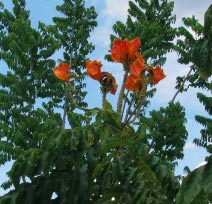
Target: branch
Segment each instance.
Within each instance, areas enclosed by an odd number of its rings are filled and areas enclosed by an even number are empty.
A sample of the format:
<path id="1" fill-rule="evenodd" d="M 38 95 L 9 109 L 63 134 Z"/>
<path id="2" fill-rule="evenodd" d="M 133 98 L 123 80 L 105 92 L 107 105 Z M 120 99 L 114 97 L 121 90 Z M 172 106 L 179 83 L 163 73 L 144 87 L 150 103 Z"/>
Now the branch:
<path id="1" fill-rule="evenodd" d="M 68 91 L 71 101 L 73 104 L 75 108 L 85 111 L 90 111 L 93 109 L 89 109 L 84 107 L 79 106 L 74 99 L 74 98 L 72 94 L 72 88 L 70 82 L 68 82 L 66 83 L 69 91 Z"/>
<path id="2" fill-rule="evenodd" d="M 140 112 L 140 107 L 141 109 L 143 99 L 145 98 L 147 87 L 148 82 L 146 81 L 144 84 L 144 86 L 142 90 L 139 98 L 138 103 L 137 103 L 135 108 L 131 115 L 126 119 L 124 125 L 123 123 L 122 129 L 128 124 L 134 122 L 138 116 Z M 131 121 L 132 116 L 133 118 Z"/>
<path id="3" fill-rule="evenodd" d="M 128 90 L 127 93 L 126 92 L 124 103 L 121 114 L 121 122 L 124 114 L 124 113 L 126 105 L 129 92 Z"/>
<path id="4" fill-rule="evenodd" d="M 130 110 L 134 101 L 134 94 L 131 98 L 131 100 L 129 104 L 125 114 L 125 118 L 124 121 L 126 121 L 128 116 L 130 112 Z"/>
<path id="5" fill-rule="evenodd" d="M 170 102 L 168 103 L 173 103 L 179 93 L 181 92 L 180 89 L 182 87 L 186 84 L 185 83 L 190 75 L 194 67 L 193 65 L 192 65 L 189 71 L 184 79 L 182 83 L 182 85 L 177 91 Z"/>
<path id="6" fill-rule="evenodd" d="M 106 91 L 103 90 L 102 93 L 102 105 L 103 111 L 106 107 L 105 108 L 106 105 L 106 93 L 107 95 Z"/>
<path id="7" fill-rule="evenodd" d="M 64 110 L 62 124 L 62 129 L 66 128 L 65 127 L 65 123 L 67 112 L 67 105 L 68 99 L 67 101 L 68 97 L 68 90 L 66 87 L 66 92 L 64 106 Z"/>

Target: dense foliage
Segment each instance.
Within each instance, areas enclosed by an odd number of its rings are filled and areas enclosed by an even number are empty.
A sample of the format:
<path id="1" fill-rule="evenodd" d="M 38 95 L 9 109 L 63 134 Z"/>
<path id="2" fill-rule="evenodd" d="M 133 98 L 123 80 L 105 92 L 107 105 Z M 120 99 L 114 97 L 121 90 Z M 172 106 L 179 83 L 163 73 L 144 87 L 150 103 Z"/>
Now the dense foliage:
<path id="1" fill-rule="evenodd" d="M 206 159 L 207 163 L 191 172 L 180 178 L 173 174 L 178 160 L 183 158 L 183 148 L 188 135 L 185 126 L 186 120 L 184 107 L 174 100 L 178 93 L 188 91 L 189 87 L 206 89 L 211 92 L 211 59 L 212 21 L 211 6 L 206 13 L 205 26 L 199 24 L 195 17 L 183 19 L 185 25 L 195 32 L 198 39 L 185 27 L 175 29 L 171 26 L 175 21 L 175 17 L 172 13 L 174 2 L 155 0 L 141 0 L 129 1 L 129 15 L 126 23 L 118 21 L 113 27 L 115 34 L 111 36 L 111 47 L 106 59 L 119 63 L 123 68 L 124 74 L 122 84 L 117 84 L 114 76 L 110 73 L 101 71 L 102 63 L 96 60 L 86 60 L 88 54 L 95 48 L 88 40 L 91 32 L 97 24 L 96 19 L 97 15 L 93 7 L 86 8 L 84 0 L 66 0 L 55 8 L 60 13 L 59 17 L 53 17 L 53 25 L 49 25 L 39 22 L 37 28 L 31 27 L 30 12 L 25 7 L 27 0 L 13 0 L 13 11 L 7 10 L 0 0 L 0 60 L 4 63 L 6 72 L 0 72 L 0 166 L 9 161 L 13 161 L 12 167 L 8 174 L 9 180 L 1 185 L 10 191 L 0 198 L 0 204 L 99 204 L 115 203 L 128 204 L 195 204 L 212 202 L 212 134 L 211 118 L 212 110 L 212 98 L 202 93 L 198 93 L 198 98 L 210 116 L 196 116 L 196 121 L 203 125 L 201 132 L 201 137 L 194 140 L 195 144 L 207 149 L 209 155 Z M 186 64 L 192 63 L 191 68 L 187 76 L 177 78 L 176 93 L 172 101 L 165 107 L 146 113 L 146 108 L 153 98 L 154 87 L 166 76 L 161 67 L 166 62 L 166 53 L 173 49 L 179 53 L 179 62 Z M 102 108 L 89 109 L 84 100 L 85 94 L 85 69 L 90 77 L 99 83 L 102 94 Z M 109 93 L 118 94 L 117 111 L 113 109 L 107 98 Z M 63 54 L 62 59 L 55 59 L 54 54 L 60 50 Z M 177 35 L 179 37 L 175 46 L 172 42 Z M 116 90 L 120 85 L 120 93 Z"/>

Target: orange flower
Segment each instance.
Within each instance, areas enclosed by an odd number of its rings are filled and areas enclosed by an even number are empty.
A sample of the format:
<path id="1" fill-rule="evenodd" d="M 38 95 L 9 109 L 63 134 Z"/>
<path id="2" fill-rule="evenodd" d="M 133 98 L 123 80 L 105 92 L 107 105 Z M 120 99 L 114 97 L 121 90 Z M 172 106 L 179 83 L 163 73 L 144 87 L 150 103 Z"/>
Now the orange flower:
<path id="1" fill-rule="evenodd" d="M 133 39 L 134 40 L 129 41 L 128 46 L 128 59 L 130 62 L 134 60 L 136 52 L 138 52 L 139 47 L 141 46 L 141 42 L 139 38 L 137 37 Z"/>
<path id="2" fill-rule="evenodd" d="M 145 63 L 144 59 L 140 53 L 135 53 L 136 58 L 137 57 L 135 61 L 134 61 L 130 67 L 130 71 L 133 76 L 137 78 L 140 77 L 140 74 L 142 70 L 143 72 Z"/>
<path id="3" fill-rule="evenodd" d="M 142 80 L 140 78 L 136 78 L 131 74 L 130 74 L 127 79 L 126 84 L 125 86 L 128 91 L 134 91 L 139 92 L 141 91 L 143 87 Z"/>
<path id="4" fill-rule="evenodd" d="M 110 93 L 114 95 L 115 95 L 116 91 L 117 91 L 118 85 L 116 83 L 112 88 L 111 86 Z"/>
<path id="5" fill-rule="evenodd" d="M 126 81 L 126 83 L 125 88 L 129 91 L 134 91 L 135 81 L 136 83 L 136 79 L 137 78 L 133 77 L 132 73 L 131 75 L 129 75 Z"/>
<path id="6" fill-rule="evenodd" d="M 157 84 L 160 80 L 164 79 L 166 76 L 163 71 L 159 66 L 155 66 L 157 67 L 153 67 L 151 75 L 151 81 L 153 84 Z"/>
<path id="7" fill-rule="evenodd" d="M 118 86 L 116 83 L 116 81 L 114 77 L 111 73 L 106 72 L 102 72 L 101 75 L 101 79 L 99 81 L 103 88 L 107 93 L 108 91 L 112 94 L 115 94 L 117 90 Z"/>
<path id="8" fill-rule="evenodd" d="M 135 54 L 138 50 L 141 44 L 140 39 L 137 37 L 132 40 L 125 39 L 122 41 L 118 39 L 114 39 L 114 44 L 111 49 L 110 51 L 112 56 L 113 61 L 118 63 L 122 63 L 124 64 L 133 62 L 135 58 Z"/>
<path id="9" fill-rule="evenodd" d="M 68 72 L 70 68 L 70 64 L 65 63 L 61 63 L 60 65 L 53 70 L 54 75 L 61 80 L 66 81 L 64 82 L 68 82 L 69 81 L 71 77 L 75 77 L 75 74 L 71 73 L 68 73 Z"/>
<path id="10" fill-rule="evenodd" d="M 100 80 L 101 76 L 101 69 L 102 65 L 100 61 L 95 60 L 93 61 L 86 61 L 86 66 L 88 75 L 95 80 Z"/>

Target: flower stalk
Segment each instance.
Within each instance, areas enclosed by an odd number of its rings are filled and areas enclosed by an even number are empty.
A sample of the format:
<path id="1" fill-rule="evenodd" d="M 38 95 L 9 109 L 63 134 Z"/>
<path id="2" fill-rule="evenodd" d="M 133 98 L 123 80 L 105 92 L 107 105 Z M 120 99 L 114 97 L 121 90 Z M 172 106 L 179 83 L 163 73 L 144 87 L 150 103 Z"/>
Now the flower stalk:
<path id="1" fill-rule="evenodd" d="M 125 88 L 128 75 L 129 72 L 128 69 L 125 69 L 125 73 L 123 79 L 121 88 L 118 99 L 117 104 L 117 112 L 120 117 L 121 120 L 121 114 L 123 102 Z"/>

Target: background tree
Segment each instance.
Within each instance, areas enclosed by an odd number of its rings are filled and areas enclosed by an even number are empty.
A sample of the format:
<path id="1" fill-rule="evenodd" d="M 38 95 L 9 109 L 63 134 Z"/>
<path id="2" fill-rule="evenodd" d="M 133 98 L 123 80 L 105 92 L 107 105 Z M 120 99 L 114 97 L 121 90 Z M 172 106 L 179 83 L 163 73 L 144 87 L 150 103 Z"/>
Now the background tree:
<path id="1" fill-rule="evenodd" d="M 1 92 L 0 95 L 1 100 L 0 104 L 0 119 L 1 123 L 0 140 L 1 152 L 0 159 L 1 165 L 12 159 L 15 161 L 13 169 L 20 165 L 25 169 L 15 173 L 15 177 L 10 176 L 10 180 L 3 185 L 6 188 L 13 184 L 17 189 L 12 195 L 15 203 L 20 202 L 20 199 L 27 203 L 34 203 L 30 198 L 23 199 L 22 195 L 23 189 L 28 188 L 25 177 L 32 179 L 42 173 L 39 169 L 38 161 L 36 155 L 40 152 L 44 153 L 41 149 L 44 140 L 49 140 L 47 132 L 63 126 L 62 116 L 54 111 L 61 106 L 61 102 L 64 97 L 64 84 L 59 82 L 53 75 L 52 70 L 56 65 L 52 56 L 61 46 L 68 47 L 66 44 L 63 45 L 59 37 L 62 35 L 60 30 L 60 36 L 54 36 L 53 33 L 59 26 L 47 26 L 40 22 L 37 29 L 31 27 L 29 12 L 25 8 L 25 0 L 13 0 L 13 12 L 6 9 L 1 1 L 1 5 L 0 20 L 1 24 L 0 29 L 0 40 L 1 44 L 0 53 L 0 59 L 6 63 L 5 68 L 9 72 L 0 75 Z M 76 3 L 77 7 L 81 11 L 74 11 L 78 15 L 77 22 L 78 26 L 83 24 L 84 34 L 82 39 L 82 30 L 75 28 L 76 24 L 71 25 L 75 31 L 71 39 L 74 43 L 69 45 L 73 47 L 73 57 L 76 55 L 80 56 L 77 60 L 73 59 L 73 65 L 78 63 L 80 65 L 76 68 L 79 74 L 79 69 L 82 68 L 82 60 L 93 48 L 92 44 L 87 43 L 87 39 L 94 26 L 96 25 L 95 20 L 96 14 L 93 7 L 87 9 L 83 8 L 84 2 L 81 1 Z M 79 48 L 73 45 L 77 41 Z M 82 73 L 79 78 L 82 85 Z M 70 6 L 74 7 L 75 3 L 69 4 Z M 31 169 L 26 166 L 34 165 Z M 10 203 L 12 199 L 6 200 Z M 49 153 L 47 157 L 52 157 Z M 57 94 L 54 93 L 57 89 Z M 26 160 L 29 155 L 29 160 Z M 44 158 L 39 158 L 43 161 Z M 36 181 L 42 178 L 41 176 Z M 42 200 L 44 198 L 38 197 Z"/>
<path id="2" fill-rule="evenodd" d="M 212 49 L 211 39 L 212 29 L 211 18 L 212 20 L 211 5 L 205 13 L 205 19 L 204 26 L 199 23 L 197 19 L 193 16 L 190 18 L 183 18 L 183 22 L 188 29 L 184 27 L 178 28 L 178 35 L 181 37 L 177 41 L 176 49 L 179 54 L 179 62 L 183 64 L 187 64 L 191 63 L 190 70 L 186 76 L 177 78 L 177 84 L 176 88 L 178 89 L 173 99 L 173 101 L 178 94 L 189 90 L 190 87 L 197 88 L 201 91 L 208 91 L 209 95 L 211 92 L 211 61 L 211 47 Z M 211 181 L 212 171 L 211 140 L 211 97 L 205 93 L 197 92 L 197 97 L 200 101 L 205 107 L 206 112 L 208 112 L 209 116 L 204 116 L 196 115 L 195 119 L 199 123 L 203 125 L 203 129 L 200 130 L 201 138 L 195 138 L 194 141 L 195 144 L 201 147 L 206 148 L 209 154 L 205 159 L 207 163 L 191 172 L 189 172 L 183 180 L 182 185 L 179 192 L 177 196 L 176 203 L 193 203 L 191 204 L 200 203 L 205 203 L 211 202 L 212 198 L 212 185 Z M 189 31 L 190 28 L 192 32 Z"/>
<path id="3" fill-rule="evenodd" d="M 49 34 L 47 26 L 41 23 L 38 26 L 38 30 L 31 27 L 31 23 L 29 17 L 29 11 L 25 10 L 25 0 L 13 0 L 14 7 L 12 12 L 4 8 L 2 2 L 0 16 L 1 27 L 0 40 L 1 44 L 0 53 L 0 59 L 6 63 L 5 67 L 0 69 L 9 70 L 4 74 L 0 74 L 0 83 L 1 89 L 0 100 L 1 98 L 0 113 L 1 129 L 0 133 L 1 143 L 1 149 L 2 153 L 0 157 L 1 164 L 12 159 L 17 159 L 17 157 L 27 149 L 39 146 L 39 139 L 37 133 L 44 128 L 61 123 L 61 121 L 57 114 L 54 113 L 54 108 L 58 106 L 64 96 L 61 94 L 55 95 L 53 90 L 57 89 L 61 91 L 62 86 L 56 83 L 56 79 L 52 76 L 51 69 L 55 66 L 55 62 L 50 58 L 59 47 L 61 45 Z"/>

